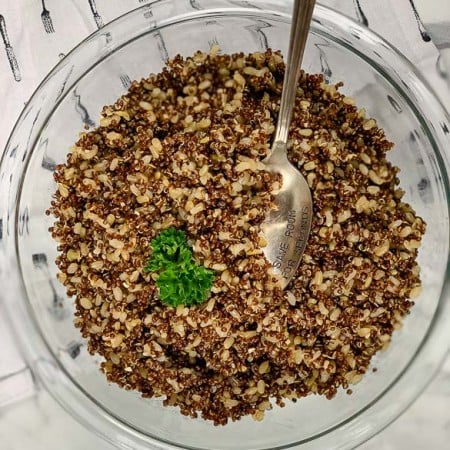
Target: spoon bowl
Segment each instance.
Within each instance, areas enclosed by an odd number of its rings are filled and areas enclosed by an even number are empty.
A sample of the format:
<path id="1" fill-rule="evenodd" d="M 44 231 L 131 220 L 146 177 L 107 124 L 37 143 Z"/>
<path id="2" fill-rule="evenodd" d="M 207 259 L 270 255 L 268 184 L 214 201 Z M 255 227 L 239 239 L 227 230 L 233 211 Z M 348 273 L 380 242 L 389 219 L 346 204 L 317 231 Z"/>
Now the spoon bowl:
<path id="1" fill-rule="evenodd" d="M 268 171 L 282 174 L 283 182 L 280 190 L 276 197 L 277 209 L 270 213 L 263 224 L 263 229 L 268 245 L 264 248 L 266 258 L 271 261 L 274 268 L 282 277 L 282 286 L 285 288 L 297 270 L 302 255 L 306 246 L 311 226 L 312 214 L 312 199 L 308 183 L 304 177 L 289 161 L 287 157 L 286 144 L 278 141 L 273 147 L 271 156 L 267 166 Z"/>

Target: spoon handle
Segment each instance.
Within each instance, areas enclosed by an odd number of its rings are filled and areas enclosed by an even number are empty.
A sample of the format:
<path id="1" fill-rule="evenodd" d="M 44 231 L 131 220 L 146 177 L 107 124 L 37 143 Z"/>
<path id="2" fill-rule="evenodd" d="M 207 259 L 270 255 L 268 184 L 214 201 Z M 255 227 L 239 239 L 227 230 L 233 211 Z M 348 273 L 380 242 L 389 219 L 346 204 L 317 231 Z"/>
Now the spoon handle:
<path id="1" fill-rule="evenodd" d="M 316 0 L 295 0 L 294 4 L 290 36 L 289 48 L 286 63 L 286 69 L 283 84 L 280 107 L 277 126 L 275 131 L 274 142 L 278 142 L 287 143 L 289 128 L 292 116 L 297 87 L 298 78 L 300 73 L 301 65 L 308 34 L 313 11 Z"/>

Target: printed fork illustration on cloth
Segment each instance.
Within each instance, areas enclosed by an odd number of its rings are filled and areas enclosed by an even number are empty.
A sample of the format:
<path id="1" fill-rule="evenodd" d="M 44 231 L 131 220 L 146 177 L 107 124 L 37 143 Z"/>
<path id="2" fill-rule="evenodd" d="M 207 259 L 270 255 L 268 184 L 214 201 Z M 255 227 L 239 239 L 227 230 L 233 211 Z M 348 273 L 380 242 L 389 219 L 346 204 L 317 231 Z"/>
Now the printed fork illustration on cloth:
<path id="1" fill-rule="evenodd" d="M 45 29 L 46 33 L 54 33 L 55 31 L 49 10 L 46 9 L 45 0 L 42 0 L 42 5 L 43 9 L 41 15 L 41 19 Z"/>
<path id="2" fill-rule="evenodd" d="M 11 45 L 7 31 L 5 19 L 3 15 L 0 15 L 0 32 L 5 48 L 6 53 L 9 63 L 12 72 L 14 77 L 14 80 L 18 82 L 22 79 L 19 68 L 17 60 L 12 46 Z"/>

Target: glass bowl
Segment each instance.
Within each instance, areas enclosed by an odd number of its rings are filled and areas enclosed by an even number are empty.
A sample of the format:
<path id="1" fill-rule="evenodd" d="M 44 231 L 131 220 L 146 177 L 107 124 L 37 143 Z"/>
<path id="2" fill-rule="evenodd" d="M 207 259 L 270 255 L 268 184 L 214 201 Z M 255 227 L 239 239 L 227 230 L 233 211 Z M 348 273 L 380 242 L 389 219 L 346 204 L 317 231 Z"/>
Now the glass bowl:
<path id="1" fill-rule="evenodd" d="M 225 53 L 260 51 L 268 47 L 287 51 L 291 1 L 185 1 L 160 0 L 138 9 L 118 19 L 84 41 L 54 68 L 29 101 L 14 130 L 2 159 L 0 177 L 2 197 L 0 227 L 2 296 L 31 369 L 39 381 L 67 411 L 88 427 L 120 448 L 205 449 L 351 448 L 366 440 L 391 422 L 416 398 L 437 370 L 450 341 L 448 256 L 449 252 L 449 120 L 436 97 L 407 60 L 380 38 L 334 11 L 317 5 L 303 65 L 308 72 L 323 73 L 327 81 L 345 81 L 344 92 L 350 95 L 374 117 L 396 145 L 389 158 L 401 168 L 400 179 L 408 200 L 429 225 L 420 253 L 423 291 L 401 331 L 395 333 L 390 349 L 376 356 L 372 364 L 379 370 L 368 373 L 350 396 L 342 390 L 332 401 L 314 395 L 269 412 L 262 423 L 246 418 L 223 427 L 215 427 L 209 422 L 183 417 L 176 409 L 163 407 L 159 399 L 148 400 L 107 383 L 98 367 L 98 360 L 87 353 L 85 344 L 73 324 L 73 301 L 66 297 L 64 289 L 56 280 L 56 246 L 47 231 L 52 219 L 44 215 L 55 188 L 52 176 L 56 164 L 61 163 L 84 125 L 95 125 L 103 105 L 111 103 L 125 91 L 130 81 L 160 70 L 167 58 L 179 53 L 186 56 L 217 43 Z"/>

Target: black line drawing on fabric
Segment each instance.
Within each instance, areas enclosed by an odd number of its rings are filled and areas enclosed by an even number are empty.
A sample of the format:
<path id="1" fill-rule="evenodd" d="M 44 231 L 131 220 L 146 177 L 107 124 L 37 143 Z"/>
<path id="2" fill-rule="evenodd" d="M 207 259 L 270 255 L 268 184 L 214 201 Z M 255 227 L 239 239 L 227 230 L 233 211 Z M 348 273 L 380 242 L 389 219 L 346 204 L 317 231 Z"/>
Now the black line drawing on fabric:
<path id="1" fill-rule="evenodd" d="M 22 78 L 18 64 L 12 45 L 11 45 L 7 31 L 5 19 L 3 15 L 0 15 L 0 32 L 5 48 L 6 53 L 12 73 L 15 81 L 20 82 Z"/>
<path id="2" fill-rule="evenodd" d="M 153 17 L 153 14 L 151 5 L 148 5 L 144 7 L 144 11 L 143 15 L 145 19 L 148 19 Z"/>
<path id="3" fill-rule="evenodd" d="M 24 162 L 26 157 L 27 157 L 29 151 L 29 147 L 32 135 L 37 121 L 40 115 L 42 108 L 39 108 L 34 117 L 33 120 L 28 136 L 26 144 L 26 149 L 23 154 L 22 158 L 22 162 Z"/>
<path id="4" fill-rule="evenodd" d="M 220 44 L 217 38 L 218 37 L 213 37 L 212 39 L 208 40 L 209 47 L 212 48 L 214 46 L 218 46 L 220 48 Z M 220 49 L 219 52 L 218 52 L 220 55 Z"/>
<path id="5" fill-rule="evenodd" d="M 416 19 L 417 25 L 423 41 L 428 42 L 432 41 L 430 36 L 426 30 L 420 18 L 413 0 L 409 0 L 411 6 Z"/>
<path id="6" fill-rule="evenodd" d="M 75 89 L 73 94 L 75 99 L 75 108 L 76 110 L 79 114 L 83 123 L 88 126 L 91 127 L 95 127 L 95 124 L 90 117 L 90 116 L 86 108 L 81 102 L 81 97 L 77 92 Z"/>
<path id="7" fill-rule="evenodd" d="M 261 20 L 257 20 L 256 23 L 245 27 L 248 30 L 256 33 L 258 37 L 261 50 L 266 51 L 269 47 L 268 39 L 264 31 L 263 30 L 267 28 L 271 28 L 273 26 L 269 23 Z"/>
<path id="8" fill-rule="evenodd" d="M 120 80 L 122 84 L 122 86 L 126 89 L 128 89 L 129 88 L 131 84 L 131 80 L 128 74 L 121 74 L 120 76 Z"/>
<path id="9" fill-rule="evenodd" d="M 169 57 L 165 42 L 162 36 L 160 31 L 158 30 L 154 35 L 157 42 L 158 49 L 162 60 L 165 64 L 168 61 Z"/>
<path id="10" fill-rule="evenodd" d="M 33 119 L 33 120 L 28 136 L 27 141 L 25 145 L 25 150 L 22 155 L 21 161 L 24 162 L 29 152 L 29 147 L 32 135 L 37 121 L 41 112 L 42 108 L 39 108 L 39 109 Z M 25 119 L 31 111 L 31 108 L 30 110 L 24 117 L 23 115 L 23 120 L 26 120 Z"/>
<path id="11" fill-rule="evenodd" d="M 81 353 L 81 349 L 83 346 L 84 345 L 80 342 L 71 342 L 68 346 L 66 350 L 66 351 L 70 356 L 72 359 L 76 359 L 80 354 Z"/>
<path id="12" fill-rule="evenodd" d="M 43 158 L 42 157 L 41 167 L 52 172 L 54 171 L 56 167 L 56 163 L 52 158 L 47 155 L 49 140 L 50 139 L 46 138 L 39 144 L 39 148 L 40 150 L 43 146 L 44 147 Z"/>
<path id="13" fill-rule="evenodd" d="M 29 235 L 30 230 L 29 229 L 29 210 L 27 205 L 24 210 L 19 212 L 18 223 L 18 234 L 19 236 L 23 236 L 25 234 Z"/>
<path id="14" fill-rule="evenodd" d="M 403 110 L 402 109 L 398 102 L 390 95 L 387 95 L 387 98 L 393 109 L 398 113 L 402 113 Z"/>
<path id="15" fill-rule="evenodd" d="M 96 24 L 97 28 L 100 29 L 105 25 L 101 16 L 98 12 L 95 0 L 88 0 L 92 14 Z M 106 44 L 109 44 L 112 40 L 112 36 L 110 32 L 106 32 L 104 35 L 106 39 Z"/>
<path id="16" fill-rule="evenodd" d="M 417 184 L 418 191 L 419 195 L 424 202 L 428 204 L 432 203 L 433 194 L 431 188 L 431 184 L 430 180 L 425 171 L 424 165 L 424 161 L 420 156 L 416 161 L 415 171 L 417 171 L 416 173 L 421 176 L 420 180 Z M 410 131 L 409 140 L 410 141 L 409 146 L 411 147 L 420 148 L 420 136 L 417 130 Z"/>
<path id="17" fill-rule="evenodd" d="M 26 374 L 24 373 L 29 372 L 29 367 L 27 366 L 23 368 L 13 372 L 14 373 L 9 373 L 0 377 L 0 382 L 2 382 L 8 379 L 12 379 L 12 378 L 17 376 L 21 374 Z M 32 377 L 31 371 L 30 374 Z"/>
<path id="18" fill-rule="evenodd" d="M 46 253 L 37 253 L 32 255 L 32 260 L 34 267 L 41 270 L 45 277 L 50 287 L 52 294 L 52 303 L 48 310 L 58 319 L 61 320 L 69 315 L 68 311 L 64 307 L 64 298 L 59 295 L 56 288 L 52 277 L 50 272 Z"/>
<path id="19" fill-rule="evenodd" d="M 9 155 L 10 158 L 15 158 L 17 154 L 17 149 L 18 151 L 19 144 L 15 145 L 15 146 L 11 148 Z"/>
<path id="20" fill-rule="evenodd" d="M 319 53 L 319 59 L 321 67 L 321 73 L 323 74 L 324 78 L 327 83 L 330 82 L 332 75 L 332 71 L 327 59 L 325 52 L 322 47 L 326 47 L 329 45 L 325 44 L 315 44 L 315 47 L 318 49 Z"/>
<path id="21" fill-rule="evenodd" d="M 55 31 L 49 10 L 46 9 L 45 0 L 42 0 L 42 7 L 43 9 L 41 15 L 41 19 L 45 29 L 46 33 L 54 33 Z"/>
<path id="22" fill-rule="evenodd" d="M 354 0 L 355 11 L 357 19 L 359 22 L 366 26 L 370 25 L 369 24 L 368 20 L 360 4 L 360 1 L 358 0 Z"/>
<path id="23" fill-rule="evenodd" d="M 197 0 L 190 0 L 190 4 L 193 9 L 198 10 L 202 10 L 203 8 L 198 4 Z"/>
<path id="24" fill-rule="evenodd" d="M 237 0 L 239 1 L 233 0 L 229 0 L 229 3 L 234 4 L 237 6 L 243 6 L 250 7 L 256 9 L 262 9 L 262 7 L 258 5 L 258 6 L 253 4 L 249 1 L 245 0 Z"/>
<path id="25" fill-rule="evenodd" d="M 72 65 L 61 86 L 56 97 L 55 102 L 56 103 L 64 92 L 68 81 L 73 72 L 75 66 L 73 65 Z"/>
<path id="26" fill-rule="evenodd" d="M 163 37 L 160 31 L 158 30 L 153 33 L 153 35 L 157 42 L 157 46 L 160 54 L 160 56 L 163 62 L 166 63 L 169 58 L 169 56 L 165 42 Z M 153 14 L 151 5 L 149 5 L 145 7 L 144 17 L 148 20 L 153 18 Z M 154 27 L 156 26 L 156 22 L 153 22 L 152 26 Z"/>
<path id="27" fill-rule="evenodd" d="M 90 8 L 92 13 L 98 29 L 102 28 L 104 25 L 103 20 L 99 13 L 98 12 L 95 0 L 88 0 L 89 2 Z"/>

